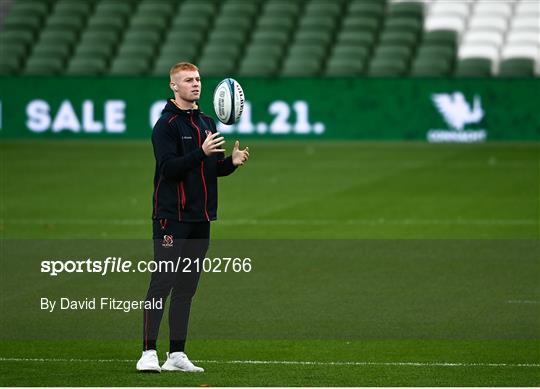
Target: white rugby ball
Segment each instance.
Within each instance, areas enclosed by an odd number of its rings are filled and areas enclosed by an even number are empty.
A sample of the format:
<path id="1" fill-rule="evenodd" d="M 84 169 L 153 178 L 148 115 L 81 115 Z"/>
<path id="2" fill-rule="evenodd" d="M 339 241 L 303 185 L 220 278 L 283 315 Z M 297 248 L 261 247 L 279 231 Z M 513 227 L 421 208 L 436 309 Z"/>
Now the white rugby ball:
<path id="1" fill-rule="evenodd" d="M 213 99 L 213 103 L 215 112 L 219 121 L 228 125 L 236 123 L 240 118 L 242 114 L 244 106 L 244 101 L 245 101 L 243 89 L 237 81 L 231 78 L 226 78 L 219 83 L 215 89 Z"/>

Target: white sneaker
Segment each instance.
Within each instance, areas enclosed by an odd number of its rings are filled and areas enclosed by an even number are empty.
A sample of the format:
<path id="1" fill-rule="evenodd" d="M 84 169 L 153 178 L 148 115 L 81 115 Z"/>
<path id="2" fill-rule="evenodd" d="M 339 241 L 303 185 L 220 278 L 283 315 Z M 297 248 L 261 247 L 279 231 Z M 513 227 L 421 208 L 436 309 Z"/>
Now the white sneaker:
<path id="1" fill-rule="evenodd" d="M 162 366 L 162 370 L 167 371 L 172 371 L 195 372 L 204 372 L 203 368 L 196 366 L 188 359 L 187 355 L 183 352 L 174 352 L 170 354 L 166 352 L 167 358 L 166 362 Z"/>
<path id="2" fill-rule="evenodd" d="M 161 370 L 156 350 L 147 350 L 142 352 L 142 355 L 138 362 L 137 361 L 136 367 L 138 371 L 155 372 L 160 372 Z"/>

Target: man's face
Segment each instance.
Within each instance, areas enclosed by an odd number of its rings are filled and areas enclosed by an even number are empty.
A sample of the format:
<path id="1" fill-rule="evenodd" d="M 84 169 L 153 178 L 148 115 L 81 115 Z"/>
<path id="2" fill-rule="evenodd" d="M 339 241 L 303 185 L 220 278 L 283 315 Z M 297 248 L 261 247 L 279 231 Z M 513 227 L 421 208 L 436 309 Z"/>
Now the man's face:
<path id="1" fill-rule="evenodd" d="M 197 71 L 186 70 L 182 70 L 175 73 L 171 78 L 171 88 L 181 99 L 189 102 L 193 102 L 199 100 L 201 92 L 201 86 L 202 88 L 199 72 Z"/>

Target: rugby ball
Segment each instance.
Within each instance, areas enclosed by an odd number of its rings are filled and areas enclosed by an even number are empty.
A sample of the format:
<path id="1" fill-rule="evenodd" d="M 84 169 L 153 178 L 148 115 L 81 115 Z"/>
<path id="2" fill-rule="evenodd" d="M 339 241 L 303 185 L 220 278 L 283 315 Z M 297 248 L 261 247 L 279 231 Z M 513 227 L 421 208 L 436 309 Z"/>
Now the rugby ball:
<path id="1" fill-rule="evenodd" d="M 236 123 L 240 118 L 242 114 L 244 106 L 244 101 L 245 101 L 243 89 L 237 81 L 231 78 L 226 78 L 220 82 L 214 90 L 213 103 L 215 112 L 219 121 L 225 124 L 230 125 Z"/>

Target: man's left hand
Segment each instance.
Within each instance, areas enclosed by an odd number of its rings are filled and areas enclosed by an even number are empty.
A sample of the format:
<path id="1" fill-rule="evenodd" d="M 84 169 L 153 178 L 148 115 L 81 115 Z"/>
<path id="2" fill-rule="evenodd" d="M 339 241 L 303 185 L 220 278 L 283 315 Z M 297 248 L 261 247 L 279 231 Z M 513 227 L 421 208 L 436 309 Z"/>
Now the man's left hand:
<path id="1" fill-rule="evenodd" d="M 237 139 L 236 141 L 233 148 L 232 155 L 232 162 L 234 166 L 240 166 L 245 164 L 249 157 L 249 147 L 244 148 L 246 149 L 240 150 L 239 147 L 239 142 Z"/>

